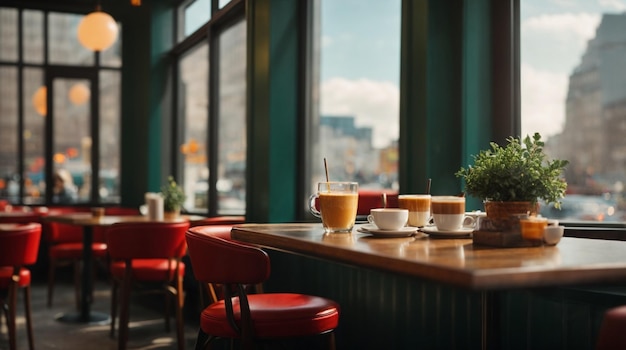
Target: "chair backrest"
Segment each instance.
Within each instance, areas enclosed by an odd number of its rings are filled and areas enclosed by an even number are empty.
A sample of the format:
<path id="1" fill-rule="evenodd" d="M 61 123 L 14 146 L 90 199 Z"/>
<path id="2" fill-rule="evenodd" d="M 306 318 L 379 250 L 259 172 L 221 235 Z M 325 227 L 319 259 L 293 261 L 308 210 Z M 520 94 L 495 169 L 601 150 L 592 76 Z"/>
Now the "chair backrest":
<path id="1" fill-rule="evenodd" d="M 0 266 L 12 266 L 31 265 L 36 263 L 37 259 L 41 235 L 41 224 L 37 223 L 30 223 L 28 224 L 6 224 L 0 225 Z"/>
<path id="2" fill-rule="evenodd" d="M 186 254 L 185 233 L 189 227 L 189 221 L 182 221 L 180 222 L 137 222 L 115 223 L 106 230 L 106 238 L 109 254 L 112 259 L 146 259 L 179 258 Z"/>
<path id="3" fill-rule="evenodd" d="M 231 240 L 230 235 L 226 235 L 212 225 L 191 227 L 186 234 L 187 244 L 195 278 L 199 281 L 208 283 L 225 284 L 258 284 L 266 280 L 270 274 L 270 263 L 269 256 L 260 248 Z"/>
<path id="4" fill-rule="evenodd" d="M 13 215 L 10 213 L 0 216 L 0 223 L 20 223 L 24 224 L 29 223 L 39 223 L 41 219 L 40 214 L 32 213 L 17 212 Z"/>

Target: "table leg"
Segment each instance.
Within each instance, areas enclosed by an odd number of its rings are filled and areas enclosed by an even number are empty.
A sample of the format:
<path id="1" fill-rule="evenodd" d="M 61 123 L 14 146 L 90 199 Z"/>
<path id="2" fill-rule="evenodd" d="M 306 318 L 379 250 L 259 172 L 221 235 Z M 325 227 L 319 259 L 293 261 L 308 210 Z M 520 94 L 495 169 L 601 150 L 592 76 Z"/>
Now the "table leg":
<path id="1" fill-rule="evenodd" d="M 92 244 L 93 242 L 93 226 L 83 226 L 83 258 L 82 281 L 81 288 L 80 313 L 69 313 L 63 314 L 57 318 L 60 322 L 75 323 L 102 324 L 108 324 L 110 321 L 110 316 L 104 313 L 91 311 L 93 280 L 93 274 L 92 276 L 93 266 Z"/>

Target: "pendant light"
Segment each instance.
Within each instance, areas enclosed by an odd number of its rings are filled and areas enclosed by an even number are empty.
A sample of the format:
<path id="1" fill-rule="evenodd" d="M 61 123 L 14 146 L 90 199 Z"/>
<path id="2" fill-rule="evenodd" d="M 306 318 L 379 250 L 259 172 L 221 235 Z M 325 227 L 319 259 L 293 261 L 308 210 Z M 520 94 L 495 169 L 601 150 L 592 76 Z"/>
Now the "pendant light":
<path id="1" fill-rule="evenodd" d="M 95 11 L 85 16 L 79 24 L 77 32 L 79 42 L 85 47 L 94 51 L 102 51 L 107 49 L 114 44 L 117 39 L 118 33 L 118 26 L 114 19 L 108 14 L 102 11 L 101 10 L 101 6 L 98 4 Z"/>
<path id="2" fill-rule="evenodd" d="M 71 102 L 75 105 L 81 105 L 85 103 L 90 97 L 90 90 L 85 84 L 81 83 L 76 83 L 71 87 L 69 91 L 68 96 Z"/>
<path id="3" fill-rule="evenodd" d="M 33 107 L 34 107 L 36 112 L 40 115 L 45 117 L 47 114 L 47 90 L 46 86 L 40 86 L 36 91 L 32 98 Z"/>

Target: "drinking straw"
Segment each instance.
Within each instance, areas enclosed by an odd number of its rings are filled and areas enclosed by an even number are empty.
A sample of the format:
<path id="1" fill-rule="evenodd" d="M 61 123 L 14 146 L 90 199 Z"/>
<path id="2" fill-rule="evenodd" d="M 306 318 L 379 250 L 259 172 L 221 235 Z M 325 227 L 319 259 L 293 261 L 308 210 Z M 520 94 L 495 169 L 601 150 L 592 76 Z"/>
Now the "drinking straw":
<path id="1" fill-rule="evenodd" d="M 430 194 L 431 184 L 432 180 L 430 177 L 427 182 L 426 193 L 426 194 Z"/>
<path id="2" fill-rule="evenodd" d="M 330 192 L 329 176 L 327 162 L 326 158 L 324 158 L 324 165 L 326 178 L 327 188 L 328 192 Z"/>
<path id="3" fill-rule="evenodd" d="M 324 165 L 326 178 L 326 182 L 329 182 L 329 176 L 327 162 L 326 158 L 324 158 Z"/>
<path id="4" fill-rule="evenodd" d="M 387 197 L 386 193 L 383 192 L 382 195 L 383 208 L 386 208 L 387 206 Z"/>

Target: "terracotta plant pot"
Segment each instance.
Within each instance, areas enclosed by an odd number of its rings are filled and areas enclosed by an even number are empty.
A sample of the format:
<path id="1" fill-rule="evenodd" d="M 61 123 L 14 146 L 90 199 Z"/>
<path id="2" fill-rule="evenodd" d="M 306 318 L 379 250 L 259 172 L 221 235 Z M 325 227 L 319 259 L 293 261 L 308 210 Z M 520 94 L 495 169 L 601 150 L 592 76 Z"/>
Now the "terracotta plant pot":
<path id="1" fill-rule="evenodd" d="M 164 219 L 177 219 L 180 215 L 180 209 L 173 211 L 164 211 Z"/>
<path id="2" fill-rule="evenodd" d="M 514 215 L 527 214 L 536 215 L 539 210 L 539 203 L 532 204 L 531 202 L 514 202 L 492 201 L 485 201 L 484 204 L 486 214 L 488 218 L 495 219 L 507 219 Z"/>

